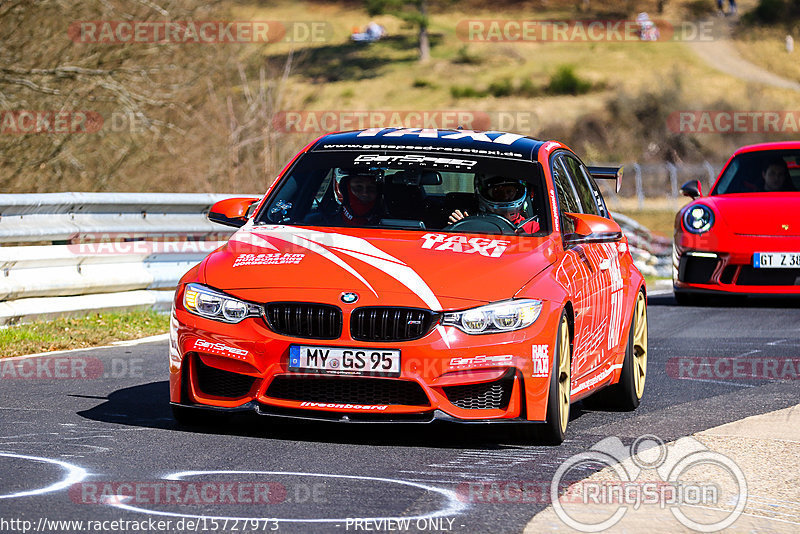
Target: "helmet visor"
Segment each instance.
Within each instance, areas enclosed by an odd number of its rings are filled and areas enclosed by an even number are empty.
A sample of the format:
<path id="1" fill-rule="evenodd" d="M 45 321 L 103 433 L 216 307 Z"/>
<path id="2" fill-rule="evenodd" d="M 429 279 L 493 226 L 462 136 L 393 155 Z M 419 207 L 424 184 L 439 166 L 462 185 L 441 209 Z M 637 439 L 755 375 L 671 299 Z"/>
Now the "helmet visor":
<path id="1" fill-rule="evenodd" d="M 519 181 L 500 177 L 487 180 L 483 185 L 481 192 L 482 196 L 488 200 L 493 202 L 506 203 L 512 203 L 521 200 L 525 193 L 525 186 Z"/>

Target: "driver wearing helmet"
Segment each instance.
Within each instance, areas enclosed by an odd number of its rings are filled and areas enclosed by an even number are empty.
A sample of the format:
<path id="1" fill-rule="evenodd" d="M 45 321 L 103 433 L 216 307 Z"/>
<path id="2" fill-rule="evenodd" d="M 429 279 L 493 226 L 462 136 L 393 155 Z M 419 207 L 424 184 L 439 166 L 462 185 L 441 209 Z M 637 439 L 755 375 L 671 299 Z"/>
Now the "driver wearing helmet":
<path id="1" fill-rule="evenodd" d="M 534 220 L 527 220 L 523 214 L 525 204 L 528 199 L 528 189 L 524 181 L 496 175 L 486 175 L 478 173 L 475 177 L 475 193 L 477 197 L 479 210 L 484 213 L 490 213 L 505 217 L 508 221 L 522 229 L 526 233 L 533 233 L 539 231 L 539 224 Z M 448 222 L 452 224 L 469 216 L 466 211 L 456 210 L 448 217 Z"/>
<path id="2" fill-rule="evenodd" d="M 379 169 L 366 169 L 362 170 L 340 169 L 336 174 L 334 191 L 336 200 L 341 206 L 340 215 L 343 223 L 350 226 L 375 225 L 379 223 L 384 214 L 381 191 L 382 187 L 383 171 Z"/>

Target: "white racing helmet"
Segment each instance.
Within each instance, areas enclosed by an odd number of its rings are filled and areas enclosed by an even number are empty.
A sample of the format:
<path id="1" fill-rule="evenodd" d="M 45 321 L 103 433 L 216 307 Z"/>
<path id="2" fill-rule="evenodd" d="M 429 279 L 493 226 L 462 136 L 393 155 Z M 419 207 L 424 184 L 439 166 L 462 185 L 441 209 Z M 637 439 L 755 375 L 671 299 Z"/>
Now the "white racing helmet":
<path id="1" fill-rule="evenodd" d="M 477 173 L 474 180 L 475 193 L 477 197 L 480 210 L 503 216 L 510 220 L 517 218 L 522 215 L 527 196 L 527 186 L 522 180 L 495 175 L 488 175 Z"/>

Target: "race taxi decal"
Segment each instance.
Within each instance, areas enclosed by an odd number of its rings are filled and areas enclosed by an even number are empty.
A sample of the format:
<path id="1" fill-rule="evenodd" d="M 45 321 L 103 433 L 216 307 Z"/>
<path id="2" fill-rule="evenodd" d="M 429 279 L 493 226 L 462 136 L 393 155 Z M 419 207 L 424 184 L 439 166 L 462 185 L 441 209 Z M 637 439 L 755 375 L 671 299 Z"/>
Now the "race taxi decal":
<path id="1" fill-rule="evenodd" d="M 476 253 L 486 257 L 497 258 L 503 255 L 511 241 L 474 237 L 469 239 L 465 236 L 449 236 L 445 234 L 438 234 L 430 233 L 422 236 L 425 241 L 422 245 L 422 249 L 430 249 L 440 251 L 451 251 L 457 253 L 471 254 Z"/>
<path id="2" fill-rule="evenodd" d="M 523 138 L 524 136 L 517 134 L 495 131 L 486 131 L 460 130 L 455 132 L 441 131 L 435 129 L 419 128 L 370 128 L 358 133 L 357 137 L 384 137 L 391 138 L 395 137 L 414 136 L 422 138 L 435 138 L 449 140 L 466 140 L 503 145 L 511 145 L 515 142 Z"/>
<path id="3" fill-rule="evenodd" d="M 205 340 L 197 338 L 192 348 L 196 350 L 228 357 L 241 360 L 246 360 L 249 353 L 247 350 L 241 349 L 223 344 L 224 343 L 205 341 Z"/>
<path id="4" fill-rule="evenodd" d="M 489 365 L 504 365 L 512 363 L 513 355 L 502 355 L 492 356 L 480 355 L 469 358 L 456 357 L 451 359 L 449 363 L 451 368 L 460 369 L 472 368 Z"/>
<path id="5" fill-rule="evenodd" d="M 550 367 L 549 352 L 549 345 L 545 344 L 540 345 L 532 345 L 532 370 L 531 377 L 545 377 L 549 376 Z"/>
<path id="6" fill-rule="evenodd" d="M 297 253 L 262 253 L 258 254 L 252 253 L 246 253 L 244 254 L 239 254 L 235 259 L 232 267 L 263 265 L 272 265 L 299 264 L 305 256 L 305 254 Z"/>

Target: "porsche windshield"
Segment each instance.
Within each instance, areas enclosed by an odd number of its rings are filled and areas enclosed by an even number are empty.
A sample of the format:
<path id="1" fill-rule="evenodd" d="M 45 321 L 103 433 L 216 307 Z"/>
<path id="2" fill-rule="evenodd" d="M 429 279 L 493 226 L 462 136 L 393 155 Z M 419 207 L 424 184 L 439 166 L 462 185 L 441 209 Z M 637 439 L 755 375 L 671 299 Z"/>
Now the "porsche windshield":
<path id="1" fill-rule="evenodd" d="M 312 152 L 304 154 L 282 179 L 256 218 L 256 224 L 280 224 L 306 226 L 361 227 L 376 227 L 415 230 L 441 230 L 458 232 L 489 233 L 543 234 L 548 231 L 546 199 L 539 163 L 494 157 L 477 157 L 473 155 L 426 153 L 411 151 L 344 151 Z"/>
<path id="2" fill-rule="evenodd" d="M 743 193 L 785 192 L 800 191 L 800 150 L 768 150 L 743 153 L 733 158 L 725 170 L 711 195 Z"/>

